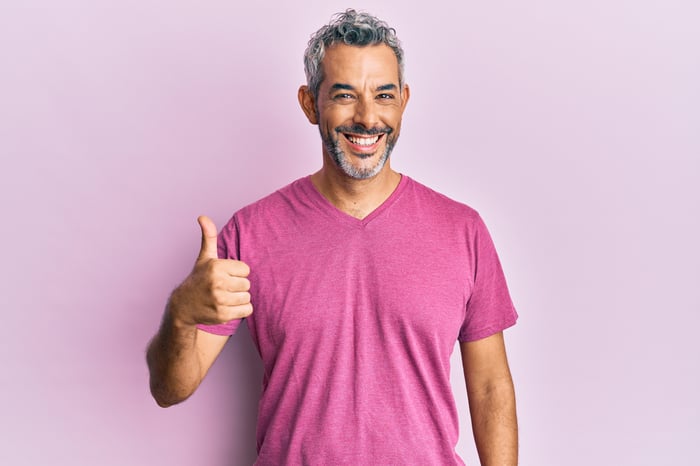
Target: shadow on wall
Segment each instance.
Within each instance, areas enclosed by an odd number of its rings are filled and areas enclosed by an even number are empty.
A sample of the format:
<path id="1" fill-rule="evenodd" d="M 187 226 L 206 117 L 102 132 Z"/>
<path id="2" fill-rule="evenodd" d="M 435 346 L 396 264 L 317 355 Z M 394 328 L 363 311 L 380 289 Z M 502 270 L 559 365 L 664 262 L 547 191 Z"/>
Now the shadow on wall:
<path id="1" fill-rule="evenodd" d="M 259 355 L 252 341 L 247 325 L 244 323 L 230 339 L 212 369 L 216 368 L 216 377 L 206 382 L 216 384 L 215 391 L 219 394 L 221 406 L 227 408 L 223 414 L 229 420 L 222 422 L 221 427 L 228 430 L 223 435 L 229 440 L 221 445 L 221 451 L 211 455 L 222 459 L 215 464 L 228 465 L 246 465 L 253 464 L 257 458 L 256 443 L 257 410 L 261 393 L 263 366 Z"/>

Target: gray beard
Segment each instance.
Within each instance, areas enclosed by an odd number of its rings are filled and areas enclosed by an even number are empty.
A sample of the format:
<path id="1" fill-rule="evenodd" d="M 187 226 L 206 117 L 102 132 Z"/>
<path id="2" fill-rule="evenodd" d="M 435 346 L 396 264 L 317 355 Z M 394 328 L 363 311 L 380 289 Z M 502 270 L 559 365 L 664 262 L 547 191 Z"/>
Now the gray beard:
<path id="1" fill-rule="evenodd" d="M 321 137 L 325 148 L 337 166 L 348 176 L 354 179 L 360 180 L 372 178 L 378 174 L 382 170 L 392 151 L 395 144 L 395 140 L 391 140 L 388 133 L 386 136 L 387 140 L 385 150 L 373 168 L 359 169 L 354 167 L 340 147 L 339 141 L 334 141 L 329 137 L 325 137 L 321 131 Z M 373 156 L 369 154 L 365 156 L 361 156 L 361 158 L 368 158 Z"/>

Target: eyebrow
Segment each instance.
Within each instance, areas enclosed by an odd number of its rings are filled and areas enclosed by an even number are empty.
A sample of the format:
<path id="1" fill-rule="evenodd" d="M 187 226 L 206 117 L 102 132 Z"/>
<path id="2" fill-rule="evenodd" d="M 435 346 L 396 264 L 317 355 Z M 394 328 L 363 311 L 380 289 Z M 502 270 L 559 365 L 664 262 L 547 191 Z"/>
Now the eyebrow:
<path id="1" fill-rule="evenodd" d="M 351 85 L 343 83 L 336 83 L 331 86 L 330 91 L 341 90 L 348 90 L 353 91 L 356 89 Z M 376 91 L 385 91 L 398 89 L 396 85 L 392 83 L 386 84 L 380 86 L 376 88 Z"/>
<path id="2" fill-rule="evenodd" d="M 377 91 L 381 91 L 396 90 L 397 88 L 397 86 L 396 85 L 392 83 L 393 84 L 386 84 L 378 87 L 377 90 Z"/>
<path id="3" fill-rule="evenodd" d="M 338 90 L 354 90 L 354 87 L 348 84 L 338 83 L 336 83 L 331 86 L 331 91 Z"/>

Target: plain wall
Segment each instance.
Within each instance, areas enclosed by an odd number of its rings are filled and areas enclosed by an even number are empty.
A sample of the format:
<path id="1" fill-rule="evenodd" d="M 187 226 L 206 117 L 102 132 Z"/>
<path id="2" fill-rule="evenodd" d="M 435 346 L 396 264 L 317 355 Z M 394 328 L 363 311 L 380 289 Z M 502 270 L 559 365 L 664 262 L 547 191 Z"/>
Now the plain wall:
<path id="1" fill-rule="evenodd" d="M 321 166 L 319 134 L 298 109 L 295 92 L 304 79 L 301 57 L 310 34 L 349 4 L 334 1 L 264 2 L 202 1 L 25 0 L 0 4 L 0 243 L 3 331 L 0 337 L 0 463 L 10 465 L 235 465 L 251 463 L 255 456 L 255 413 L 262 369 L 246 329 L 235 335 L 197 393 L 183 404 L 163 411 L 149 395 L 144 349 L 157 327 L 169 292 L 188 274 L 200 244 L 196 215 L 209 214 L 220 228 L 235 210 Z M 355 4 L 391 22 L 406 48 L 407 80 L 413 90 L 392 164 L 396 169 L 481 211 L 496 243 L 521 320 L 506 336 L 518 396 L 522 466 L 700 465 L 700 365 L 698 283 L 700 276 L 700 94 L 700 6 L 692 0 L 482 2 L 378 0 Z M 458 450 L 468 464 L 477 465 L 458 354 L 453 355 L 453 380 L 463 426 Z"/>

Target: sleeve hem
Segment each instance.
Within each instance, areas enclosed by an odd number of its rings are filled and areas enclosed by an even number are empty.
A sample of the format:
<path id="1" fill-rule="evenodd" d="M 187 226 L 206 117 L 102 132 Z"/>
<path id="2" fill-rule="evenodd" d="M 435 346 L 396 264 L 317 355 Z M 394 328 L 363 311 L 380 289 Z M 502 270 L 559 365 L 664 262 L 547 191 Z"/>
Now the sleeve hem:
<path id="1" fill-rule="evenodd" d="M 235 333 L 235 329 L 227 323 L 228 324 L 216 325 L 208 325 L 198 324 L 196 327 L 200 330 L 212 334 L 224 336 L 231 336 Z"/>
<path id="2" fill-rule="evenodd" d="M 482 339 L 491 336 L 515 325 L 519 316 L 515 313 L 507 319 L 498 326 L 492 326 L 470 333 L 466 335 L 459 335 L 458 342 L 470 342 Z"/>

